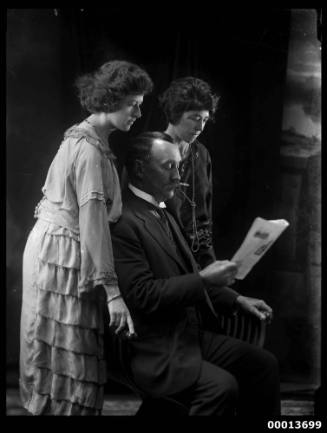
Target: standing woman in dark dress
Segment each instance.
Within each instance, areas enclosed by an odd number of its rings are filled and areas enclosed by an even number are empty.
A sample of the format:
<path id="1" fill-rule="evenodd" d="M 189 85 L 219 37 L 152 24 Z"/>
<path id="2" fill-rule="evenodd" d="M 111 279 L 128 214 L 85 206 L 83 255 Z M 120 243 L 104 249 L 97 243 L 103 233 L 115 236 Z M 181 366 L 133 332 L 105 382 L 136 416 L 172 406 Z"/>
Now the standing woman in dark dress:
<path id="1" fill-rule="evenodd" d="M 197 138 L 203 130 L 208 120 L 212 118 L 216 110 L 219 98 L 212 91 L 208 83 L 195 77 L 186 77 L 174 80 L 159 98 L 161 107 L 165 113 L 168 123 L 165 133 L 169 135 L 179 147 L 182 159 L 180 167 L 181 185 L 176 191 L 175 196 L 166 202 L 167 207 L 175 216 L 181 224 L 194 256 L 201 268 L 205 267 L 216 259 L 212 243 L 212 170 L 211 159 L 208 151 L 205 147 Z"/>

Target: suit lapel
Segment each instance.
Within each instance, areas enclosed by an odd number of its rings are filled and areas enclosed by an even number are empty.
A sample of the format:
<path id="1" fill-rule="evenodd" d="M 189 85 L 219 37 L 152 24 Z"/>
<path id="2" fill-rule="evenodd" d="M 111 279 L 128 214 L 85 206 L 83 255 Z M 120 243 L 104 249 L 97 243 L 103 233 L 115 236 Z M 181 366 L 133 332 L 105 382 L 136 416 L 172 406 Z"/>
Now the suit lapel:
<path id="1" fill-rule="evenodd" d="M 180 230 L 173 216 L 167 210 L 166 214 L 169 221 L 174 232 L 174 234 L 178 242 L 180 248 L 187 260 L 191 263 L 193 270 L 194 271 L 198 271 L 198 266 L 190 250 L 190 248 Z"/>
<path id="2" fill-rule="evenodd" d="M 164 251 L 172 258 L 187 272 L 190 270 L 186 268 L 184 263 L 177 253 L 168 235 L 157 218 L 152 212 L 151 210 L 147 210 L 147 212 L 144 216 L 139 214 L 137 215 L 143 219 L 145 228 L 151 236 Z"/>
<path id="3" fill-rule="evenodd" d="M 124 196 L 126 205 L 134 212 L 136 216 L 143 221 L 145 229 L 159 246 L 173 259 L 187 272 L 189 272 L 185 265 L 186 265 L 176 252 L 167 233 L 160 223 L 160 216 L 157 214 L 155 206 L 136 196 L 129 190 L 126 190 Z M 174 233 L 176 233 L 182 252 L 185 253 L 185 247 L 180 239 L 179 230 L 175 228 L 177 224 L 174 224 Z M 173 217 L 169 215 L 169 221 L 173 221 Z M 186 257 L 189 257 L 186 250 Z M 192 260 L 191 262 L 193 268 Z"/>
<path id="4" fill-rule="evenodd" d="M 144 222 L 145 228 L 155 241 L 164 249 L 167 254 L 179 262 L 177 255 L 171 242 L 167 234 L 161 224 L 159 220 L 160 216 L 156 216 L 155 211 L 148 209 L 144 215 L 137 215 L 142 218 Z"/>

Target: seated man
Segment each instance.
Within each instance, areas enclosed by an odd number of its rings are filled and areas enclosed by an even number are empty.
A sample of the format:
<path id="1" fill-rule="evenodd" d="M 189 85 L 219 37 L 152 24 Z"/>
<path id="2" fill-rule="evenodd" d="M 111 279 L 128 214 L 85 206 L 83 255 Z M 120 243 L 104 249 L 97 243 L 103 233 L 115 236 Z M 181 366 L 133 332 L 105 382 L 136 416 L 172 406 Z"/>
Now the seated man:
<path id="1" fill-rule="evenodd" d="M 128 354 L 125 359 L 133 381 L 140 390 L 153 398 L 167 396 L 178 399 L 182 394 L 189 407 L 189 415 L 215 415 L 252 414 L 272 417 L 280 414 L 279 383 L 278 367 L 275 357 L 265 350 L 233 338 L 206 329 L 207 318 L 219 311 L 236 311 L 241 308 L 256 315 L 263 320 L 270 320 L 273 311 L 264 301 L 242 296 L 226 286 L 233 283 L 237 265 L 227 260 L 216 261 L 200 271 L 184 238 L 175 220 L 164 208 L 164 201 L 172 197 L 180 181 L 178 167 L 181 159 L 178 148 L 164 133 L 155 132 L 141 134 L 132 143 L 127 154 L 126 165 L 130 182 L 123 198 L 123 215 L 112 231 L 115 262 L 121 292 L 133 318 L 137 338 L 132 340 L 118 340 Z"/>

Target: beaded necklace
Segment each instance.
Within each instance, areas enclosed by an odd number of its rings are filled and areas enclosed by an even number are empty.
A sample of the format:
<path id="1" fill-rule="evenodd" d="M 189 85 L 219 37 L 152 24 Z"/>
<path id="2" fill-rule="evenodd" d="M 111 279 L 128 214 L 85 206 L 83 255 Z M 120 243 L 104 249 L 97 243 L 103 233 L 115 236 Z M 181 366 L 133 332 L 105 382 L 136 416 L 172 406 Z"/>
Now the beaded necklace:
<path id="1" fill-rule="evenodd" d="M 180 187 L 180 191 L 186 200 L 187 200 L 191 207 L 192 217 L 192 237 L 191 249 L 193 253 L 194 253 L 198 252 L 200 247 L 198 231 L 197 229 L 196 212 L 195 191 L 195 158 L 192 143 L 190 146 L 191 168 L 192 167 L 191 173 L 192 177 L 192 198 L 190 198 Z"/>

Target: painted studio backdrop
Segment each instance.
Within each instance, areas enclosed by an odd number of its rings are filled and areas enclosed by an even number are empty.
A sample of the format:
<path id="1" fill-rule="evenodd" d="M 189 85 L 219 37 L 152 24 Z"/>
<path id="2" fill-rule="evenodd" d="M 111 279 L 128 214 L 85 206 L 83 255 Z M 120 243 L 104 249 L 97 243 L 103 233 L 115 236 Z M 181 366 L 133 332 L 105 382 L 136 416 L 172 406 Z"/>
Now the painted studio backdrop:
<path id="1" fill-rule="evenodd" d="M 22 256 L 28 233 L 32 226 L 34 209 L 41 197 L 41 191 L 48 169 L 67 127 L 84 118 L 72 86 L 76 76 L 92 70 L 106 61 L 117 58 L 130 60 L 145 67 L 155 82 L 155 91 L 143 102 L 143 115 L 128 134 L 132 136 L 144 130 L 165 129 L 165 120 L 157 105 L 159 95 L 173 78 L 193 74 L 208 81 L 221 96 L 215 122 L 208 124 L 200 139 L 211 154 L 213 165 L 213 181 L 214 243 L 218 259 L 229 259 L 235 253 L 256 216 L 271 219 L 286 218 L 291 225 L 244 280 L 234 286 L 240 293 L 265 299 L 275 310 L 274 322 L 267 329 L 266 346 L 280 360 L 282 381 L 314 386 L 319 386 L 321 367 L 320 289 L 321 267 L 320 170 L 321 140 L 320 127 L 321 59 L 319 33 L 319 12 L 315 9 L 297 10 L 293 9 L 203 10 L 201 14 L 176 12 L 158 6 L 152 10 L 128 9 L 117 7 L 102 9 L 7 9 L 7 255 L 7 362 L 8 380 L 16 381 L 18 370 Z M 124 161 L 126 135 L 116 131 L 112 136 L 113 147 L 121 169 Z"/>

